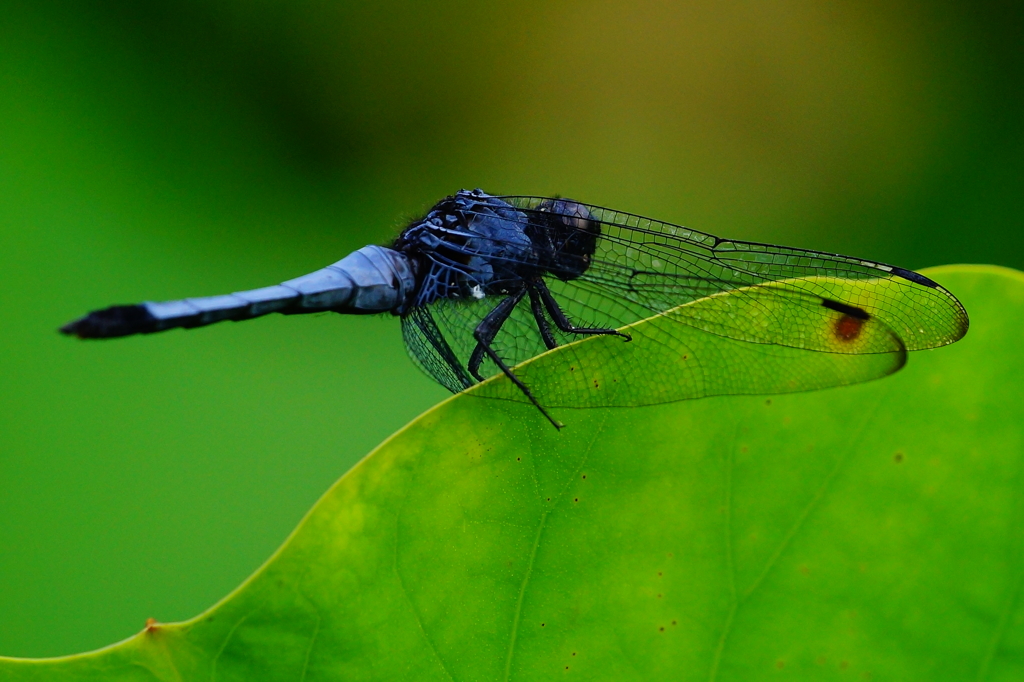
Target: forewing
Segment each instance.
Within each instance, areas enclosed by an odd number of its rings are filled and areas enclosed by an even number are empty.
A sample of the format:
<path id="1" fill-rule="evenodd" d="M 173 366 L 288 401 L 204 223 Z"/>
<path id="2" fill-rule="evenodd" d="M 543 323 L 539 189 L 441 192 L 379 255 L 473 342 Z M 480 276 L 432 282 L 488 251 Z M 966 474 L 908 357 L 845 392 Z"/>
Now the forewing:
<path id="1" fill-rule="evenodd" d="M 730 291 L 736 295 L 722 314 L 714 315 L 708 307 L 680 309 L 680 322 L 696 326 L 703 331 L 738 340 L 830 352 L 851 352 L 848 347 L 834 345 L 821 331 L 833 319 L 836 306 L 855 308 L 882 322 L 899 336 L 906 349 L 915 350 L 945 345 L 961 338 L 969 326 L 966 311 L 950 292 L 917 273 L 879 263 L 833 254 L 719 238 L 675 225 L 591 205 L 579 204 L 600 227 L 601 236 L 584 275 L 573 282 L 585 300 L 584 307 L 624 324 L 706 297 Z M 502 197 L 529 216 L 549 199 L 534 197 Z M 736 308 L 757 316 L 758 324 L 748 324 Z M 889 352 L 886 348 L 857 350 L 857 352 Z M 565 219 L 579 220 L 579 211 Z M 856 286 L 871 281 L 871 287 Z"/>
<path id="2" fill-rule="evenodd" d="M 528 298 L 524 298 L 493 341 L 493 349 L 531 389 L 541 404 L 553 407 L 623 406 L 661 403 L 712 395 L 801 391 L 860 382 L 889 374 L 905 364 L 907 349 L 929 348 L 953 342 L 966 332 L 968 316 L 947 290 L 915 273 L 877 263 L 832 254 L 721 239 L 681 227 L 599 207 L 563 202 L 575 209 L 566 224 L 585 216 L 600 225 L 600 237 L 580 277 L 564 281 L 548 274 L 544 279 L 570 321 L 577 326 L 623 328 L 634 338 L 629 344 L 614 336 L 586 337 L 559 331 L 546 311 L 540 314 L 561 350 L 550 355 Z M 406 318 L 406 341 L 421 366 L 454 392 L 475 381 L 464 371 L 476 345 L 472 332 L 501 299 L 492 295 L 479 300 L 440 300 Z M 537 220 L 543 208 L 550 220 L 552 200 L 535 197 L 501 197 L 521 210 L 525 220 Z M 523 401 L 526 397 L 508 381 L 497 380 L 475 390 L 477 395 Z M 498 373 L 498 367 L 486 359 L 479 370 L 484 377 Z"/>

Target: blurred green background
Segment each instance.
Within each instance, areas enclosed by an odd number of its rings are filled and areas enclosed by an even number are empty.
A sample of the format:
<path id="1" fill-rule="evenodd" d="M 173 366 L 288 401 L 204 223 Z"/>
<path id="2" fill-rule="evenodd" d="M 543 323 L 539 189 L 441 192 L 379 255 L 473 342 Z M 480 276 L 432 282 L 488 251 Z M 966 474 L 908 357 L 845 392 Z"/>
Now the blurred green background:
<path id="1" fill-rule="evenodd" d="M 102 646 L 140 630 L 148 616 L 167 621 L 189 618 L 226 594 L 266 559 L 328 485 L 384 438 L 447 394 L 415 369 L 405 356 L 397 321 L 386 317 L 274 316 L 247 323 L 100 343 L 79 343 L 56 335 L 59 324 L 107 304 L 214 294 L 272 284 L 326 265 L 369 242 L 383 243 L 440 197 L 463 187 L 510 193 L 562 194 L 731 236 L 848 253 L 914 268 L 953 262 L 986 262 L 1024 268 L 1024 9 L 1012 2 L 518 2 L 317 2 L 313 0 L 3 2 L 0 23 L 0 463 L 0 655 L 59 655 Z"/>

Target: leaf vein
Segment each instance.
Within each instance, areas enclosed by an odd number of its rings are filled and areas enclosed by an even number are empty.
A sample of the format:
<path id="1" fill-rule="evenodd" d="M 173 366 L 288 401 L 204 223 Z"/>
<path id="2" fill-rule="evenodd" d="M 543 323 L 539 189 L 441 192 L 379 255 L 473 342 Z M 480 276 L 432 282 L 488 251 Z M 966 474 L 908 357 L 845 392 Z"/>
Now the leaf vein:
<path id="1" fill-rule="evenodd" d="M 516 606 L 506 659 L 504 681 L 508 682 L 511 674 L 511 669 L 521 616 L 523 602 L 536 559 L 537 552 L 550 510 L 550 508 L 542 513 L 534 541 L 525 575 L 521 584 Z M 592 439 L 584 450 L 579 464 L 571 476 L 566 481 L 561 491 L 555 495 L 556 502 L 564 495 L 586 463 L 593 448 L 604 428 L 607 420 L 607 412 L 604 418 L 594 432 Z M 536 472 L 534 468 L 534 479 L 537 480 Z"/>
<path id="2" fill-rule="evenodd" d="M 215 682 L 217 670 L 217 666 L 222 655 L 237 629 L 249 618 L 248 614 L 238 620 L 229 631 L 221 645 L 214 656 L 211 665 L 211 682 Z"/>
<path id="3" fill-rule="evenodd" d="M 456 679 L 448 668 L 437 649 L 435 644 L 424 626 L 421 615 L 414 602 L 405 583 L 399 564 L 399 550 L 400 520 L 404 511 L 406 498 L 395 515 L 394 549 L 393 568 L 406 601 L 415 619 L 418 628 L 424 640 L 430 649 L 442 670 L 451 682 L 456 682 Z"/>
<path id="4" fill-rule="evenodd" d="M 854 437 L 850 438 L 848 447 L 845 454 L 839 459 L 784 537 L 775 551 L 771 556 L 760 573 L 750 586 L 743 594 L 739 601 L 740 606 L 746 602 L 761 585 L 774 568 L 780 558 L 789 547 L 793 540 L 825 496 L 834 481 L 852 458 L 857 449 L 856 444 L 860 442 L 863 433 L 879 406 L 884 401 L 879 400 L 874 403 L 873 407 L 866 412 L 863 420 Z"/>
<path id="5" fill-rule="evenodd" d="M 539 522 L 525 575 L 521 584 L 514 614 L 506 660 L 504 675 L 505 682 L 510 679 L 511 668 L 521 615 L 525 592 L 531 576 L 537 552 L 549 512 L 544 511 Z"/>
<path id="6" fill-rule="evenodd" d="M 708 679 L 712 682 L 717 678 L 719 668 L 726 643 L 731 632 L 732 624 L 739 606 L 737 591 L 734 550 L 732 539 L 732 526 L 733 506 L 732 484 L 735 462 L 734 452 L 736 445 L 728 450 L 725 472 L 725 551 L 730 590 L 730 607 L 717 645 L 714 653 Z"/>
<path id="7" fill-rule="evenodd" d="M 998 652 L 999 647 L 1009 626 L 1010 620 L 1024 585 L 1024 570 L 1018 569 L 1017 574 L 1005 607 L 1001 613 L 1000 617 L 991 639 L 986 648 L 979 667 L 977 681 L 981 682 L 988 677 L 992 664 Z M 1022 471 L 1017 472 L 1015 490 L 1021 490 L 1020 481 Z M 1018 495 L 1018 518 L 1021 505 L 1021 499 Z M 1018 550 L 1018 562 L 1021 554 Z"/>
<path id="8" fill-rule="evenodd" d="M 300 682 L 304 682 L 307 676 L 309 665 L 309 663 L 314 646 L 318 637 L 322 619 L 318 611 L 316 611 L 317 620 L 316 625 L 306 652 L 301 675 L 300 678 Z"/>

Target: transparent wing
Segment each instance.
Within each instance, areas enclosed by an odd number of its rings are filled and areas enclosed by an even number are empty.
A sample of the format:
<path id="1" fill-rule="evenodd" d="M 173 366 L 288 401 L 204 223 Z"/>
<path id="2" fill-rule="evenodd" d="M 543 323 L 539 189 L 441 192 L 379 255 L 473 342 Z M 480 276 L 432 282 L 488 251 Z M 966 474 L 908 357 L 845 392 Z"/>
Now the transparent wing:
<path id="1" fill-rule="evenodd" d="M 445 331 L 438 324 L 430 307 L 415 308 L 402 319 L 403 338 L 410 355 L 419 368 L 455 394 L 471 386 L 477 381 L 468 373 L 468 355 L 456 352 L 466 341 L 462 330 L 453 327 L 447 318 L 441 318 Z M 443 308 L 435 306 L 440 313 Z"/>
<path id="2" fill-rule="evenodd" d="M 601 230 L 593 253 L 577 257 L 587 260 L 581 276 L 566 281 L 550 275 L 543 277 L 561 308 L 575 325 L 627 329 L 633 342 L 609 336 L 587 338 L 558 330 L 547 311 L 539 313 L 562 351 L 550 355 L 529 299 L 525 297 L 493 341 L 494 349 L 545 406 L 558 407 L 653 404 L 711 395 L 800 391 L 865 381 L 894 372 L 905 363 L 906 351 L 945 345 L 963 336 L 968 324 L 966 312 L 952 294 L 927 278 L 902 269 L 839 255 L 722 239 L 670 224 L 594 206 L 562 201 L 564 224 Z M 491 296 L 480 299 L 439 300 L 402 320 L 407 345 L 420 366 L 452 391 L 460 391 L 476 382 L 466 369 L 476 343 L 472 331 L 501 299 Z M 524 221 L 550 222 L 552 200 L 539 197 L 500 197 L 521 211 Z M 526 400 L 510 382 L 495 381 L 475 391 L 481 396 Z M 498 373 L 498 367 L 486 359 L 480 369 L 483 377 Z"/>
<path id="3" fill-rule="evenodd" d="M 411 355 L 421 368 L 450 390 L 456 393 L 478 382 L 467 370 L 476 342 L 473 332 L 483 319 L 500 301 L 501 297 L 487 297 L 483 299 L 441 299 L 428 306 L 416 309 L 403 319 L 403 335 Z M 507 365 L 514 365 L 544 353 L 547 349 L 531 310 L 529 300 L 525 299 L 517 307 L 498 333 L 491 345 Z M 499 373 L 499 368 L 488 358 L 483 361 L 480 370 L 482 376 L 487 377 Z M 565 345 L 580 338 L 559 331 L 552 326 L 552 332 L 560 345 Z M 444 343 L 436 343 L 437 338 L 443 339 Z"/>
<path id="4" fill-rule="evenodd" d="M 603 298 L 598 308 L 614 303 L 620 322 L 625 302 L 631 303 L 632 321 L 714 294 L 729 291 L 749 300 L 748 309 L 756 309 L 757 301 L 767 296 L 777 300 L 790 295 L 793 307 L 776 307 L 773 313 L 786 315 L 759 327 L 725 320 L 700 320 L 702 330 L 739 340 L 832 352 L 851 352 L 831 343 L 824 347 L 808 345 L 807 338 L 823 338 L 813 333 L 832 317 L 825 300 L 860 309 L 890 327 L 911 351 L 950 344 L 965 335 L 968 325 L 967 312 L 949 291 L 917 273 L 875 262 L 838 255 L 786 247 L 723 239 L 678 226 L 605 208 L 571 202 L 581 208 L 564 220 L 578 220 L 582 210 L 600 227 L 600 237 L 588 268 L 580 278 L 568 283 L 598 293 L 594 298 Z M 536 197 L 500 197 L 531 217 L 547 199 Z M 706 310 L 691 309 L 680 319 L 706 315 Z M 871 288 L 851 287 L 851 282 L 878 281 Z"/>
<path id="5" fill-rule="evenodd" d="M 744 289 L 713 295 L 621 327 L 633 340 L 602 336 L 578 339 L 553 352 L 544 352 L 517 365 L 514 370 L 543 406 L 560 407 L 641 406 L 718 395 L 789 393 L 852 384 L 879 378 L 895 372 L 906 363 L 907 350 L 900 337 L 877 318 L 861 319 L 828 308 L 816 330 L 805 324 L 808 335 L 804 348 L 745 340 L 708 331 L 744 326 L 740 320 L 764 330 L 761 336 L 771 335 L 771 326 L 794 315 L 792 296 L 765 288 L 754 296 Z M 512 383 L 497 376 L 474 390 L 475 395 L 518 401 L 526 400 Z M 813 351 L 806 348 L 835 346 L 836 352 Z"/>

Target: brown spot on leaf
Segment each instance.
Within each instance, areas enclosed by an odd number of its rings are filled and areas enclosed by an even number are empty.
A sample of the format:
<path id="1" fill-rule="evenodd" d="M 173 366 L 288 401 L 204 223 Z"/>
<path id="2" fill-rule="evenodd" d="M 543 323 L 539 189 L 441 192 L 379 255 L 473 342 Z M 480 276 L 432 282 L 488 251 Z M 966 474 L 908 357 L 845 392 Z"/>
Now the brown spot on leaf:
<path id="1" fill-rule="evenodd" d="M 903 453 L 898 451 L 894 454 L 893 459 L 895 463 L 900 463 L 902 462 L 904 458 L 904 454 Z"/>

